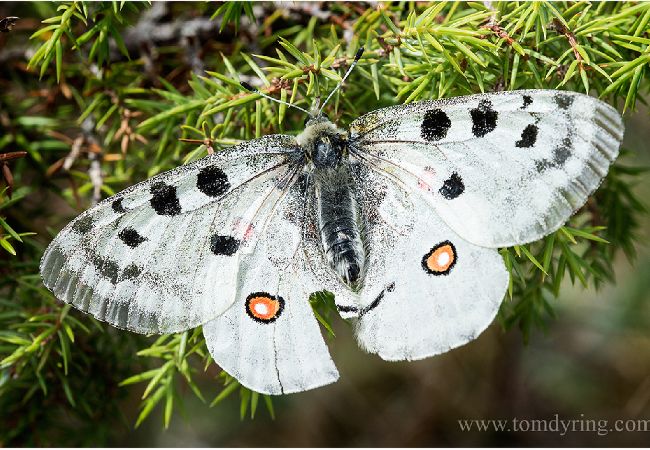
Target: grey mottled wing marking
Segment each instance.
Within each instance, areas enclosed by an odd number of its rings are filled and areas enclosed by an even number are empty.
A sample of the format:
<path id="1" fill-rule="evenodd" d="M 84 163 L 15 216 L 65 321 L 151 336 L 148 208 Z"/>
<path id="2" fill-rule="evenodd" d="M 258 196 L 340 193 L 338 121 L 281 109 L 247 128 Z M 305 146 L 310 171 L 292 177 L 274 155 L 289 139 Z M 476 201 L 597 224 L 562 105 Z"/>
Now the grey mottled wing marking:
<path id="1" fill-rule="evenodd" d="M 60 232 L 48 247 L 41 261 L 41 275 L 46 286 L 61 300 L 115 326 L 142 333 L 165 333 L 181 331 L 205 323 L 225 311 L 234 302 L 238 269 L 242 252 L 252 253 L 255 249 L 255 229 L 263 228 L 268 217 L 263 214 L 265 200 L 274 194 L 300 164 L 301 154 L 294 139 L 288 136 L 268 136 L 230 148 L 132 186 L 83 213 Z"/>
<path id="2" fill-rule="evenodd" d="M 484 94 L 421 102 L 378 110 L 363 116 L 350 125 L 350 138 L 355 152 L 374 162 L 374 168 L 391 173 L 413 192 L 420 192 L 425 200 L 433 206 L 446 224 L 468 241 L 487 247 L 502 247 L 534 241 L 557 229 L 581 206 L 600 183 L 617 155 L 624 131 L 621 117 L 615 109 L 601 101 L 579 93 L 548 90 L 525 90 Z"/>

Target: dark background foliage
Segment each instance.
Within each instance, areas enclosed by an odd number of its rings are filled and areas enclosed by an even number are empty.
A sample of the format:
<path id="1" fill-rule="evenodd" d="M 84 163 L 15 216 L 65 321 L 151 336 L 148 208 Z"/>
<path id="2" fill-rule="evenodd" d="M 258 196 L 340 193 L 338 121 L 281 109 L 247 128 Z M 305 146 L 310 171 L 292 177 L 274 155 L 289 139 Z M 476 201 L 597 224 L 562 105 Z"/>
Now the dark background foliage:
<path id="1" fill-rule="evenodd" d="M 3 21 L 0 36 L 0 161 L 4 181 L 0 207 L 0 445 L 254 445 L 301 446 L 328 445 L 646 445 L 648 432 L 461 432 L 458 419 L 610 419 L 643 420 L 650 431 L 650 334 L 648 221 L 644 205 L 650 189 L 644 166 L 648 165 L 648 70 L 650 63 L 650 4 L 641 2 L 325 3 L 222 3 L 37 2 L 0 4 L 0 20 L 14 15 L 20 19 Z M 81 210 L 133 183 L 246 139 L 273 132 L 298 133 L 305 117 L 240 89 L 240 80 L 306 108 L 333 89 L 360 44 L 367 49 L 357 69 L 326 110 L 343 127 L 360 114 L 381 106 L 486 91 L 527 88 L 558 88 L 587 92 L 625 110 L 626 136 L 622 154 L 598 192 L 563 229 L 537 243 L 501 250 L 512 274 L 512 286 L 497 321 L 477 341 L 444 355 L 413 363 L 388 363 L 358 350 L 350 326 L 330 313 L 326 295 L 311 298 L 326 335 L 342 379 L 336 384 L 310 392 L 271 399 L 242 388 L 209 360 L 200 330 L 155 339 L 113 329 L 59 304 L 41 284 L 37 262 L 51 237 Z"/>

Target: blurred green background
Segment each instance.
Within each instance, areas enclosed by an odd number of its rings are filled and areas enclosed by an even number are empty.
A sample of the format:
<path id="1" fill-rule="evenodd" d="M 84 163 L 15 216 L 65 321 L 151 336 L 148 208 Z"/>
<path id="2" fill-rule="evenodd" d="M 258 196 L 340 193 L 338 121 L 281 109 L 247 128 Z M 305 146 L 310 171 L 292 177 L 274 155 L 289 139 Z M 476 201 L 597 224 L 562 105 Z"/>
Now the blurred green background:
<path id="1" fill-rule="evenodd" d="M 213 409 L 207 406 L 222 387 L 214 363 L 204 372 L 197 358 L 194 380 L 208 400 L 203 404 L 182 381 L 178 383 L 179 396 L 169 428 L 164 430 L 161 406 L 135 430 L 144 384 L 119 388 L 119 381 L 156 365 L 135 355 L 155 340 L 104 326 L 101 334 L 82 313 L 70 313 L 93 330 L 87 334 L 76 324 L 69 374 L 64 376 L 60 347 L 36 352 L 23 366 L 7 364 L 0 372 L 0 445 L 225 446 L 647 446 L 650 436 L 650 218 L 640 214 L 640 235 L 636 238 L 637 259 L 631 264 L 619 250 L 613 262 L 616 283 L 586 290 L 565 281 L 545 332 L 534 331 L 527 346 L 516 327 L 506 332 L 496 322 L 473 343 L 443 355 L 413 363 L 389 363 L 358 350 L 350 326 L 338 318 L 333 324 L 338 338 L 327 341 L 342 378 L 336 383 L 316 390 L 273 399 L 277 418 L 271 420 L 261 401 L 255 419 L 240 419 L 237 393 Z M 409 11 L 422 12 L 436 3 L 263 3 L 250 11 L 235 2 L 155 5 L 110 3 L 86 4 L 88 26 L 77 20 L 70 29 L 78 40 L 87 30 L 99 27 L 77 52 L 64 33 L 61 59 L 39 60 L 28 69 L 27 63 L 54 32 L 27 39 L 44 25 L 41 20 L 57 16 L 58 3 L 0 3 L 0 17 L 20 16 L 14 29 L 0 35 L 0 152 L 28 150 L 28 157 L 9 163 L 15 182 L 15 204 L 3 193 L 1 215 L 18 230 L 39 233 L 16 245 L 17 257 L 0 250 L 0 322 L 9 329 L 20 323 L 38 323 L 33 317 L 59 314 L 62 308 L 44 293 L 36 275 L 39 256 L 50 237 L 91 202 L 93 186 L 88 174 L 92 151 L 83 151 L 68 173 L 59 167 L 81 133 L 84 115 L 93 118 L 105 176 L 100 193 L 104 197 L 152 174 L 205 154 L 205 146 L 181 144 L 178 137 L 201 138 L 179 128 L 196 120 L 196 113 L 180 114 L 143 131 L 136 125 L 200 95 L 187 84 L 206 69 L 233 78 L 223 54 L 250 78 L 256 77 L 240 53 L 274 55 L 280 36 L 312 52 L 311 34 L 317 34 L 326 49 L 339 42 L 352 49 L 367 34 L 373 52 L 386 58 L 376 74 L 362 65 L 351 79 L 335 115 L 343 122 L 378 106 L 427 97 L 437 92 L 416 91 L 423 63 L 403 56 L 409 77 L 398 71 L 391 41 L 378 39 L 371 33 L 390 34 L 391 28 L 378 11 L 383 9 L 400 27 Z M 514 2 L 493 2 L 504 18 L 502 30 L 485 30 L 491 13 L 484 4 L 454 3 L 442 5 L 433 22 L 445 28 L 437 36 L 467 76 L 455 79 L 445 96 L 477 91 L 484 81 L 486 90 L 537 86 L 531 69 L 523 69 L 526 58 L 537 61 L 544 76 L 546 62 L 531 53 L 539 27 L 522 36 L 510 27 L 524 11 L 537 9 Z M 648 420 L 646 432 L 611 432 L 601 436 L 594 432 L 533 432 L 461 431 L 459 419 L 553 419 L 557 414 L 561 419 L 610 420 Z M 600 5 L 597 14 L 588 1 L 541 4 L 535 23 L 547 29 L 549 43 L 541 49 L 553 58 L 570 51 L 567 31 L 556 24 L 553 11 L 556 7 L 571 26 L 579 28 L 581 17 L 620 17 L 622 6 Z M 233 139 L 248 139 L 257 134 L 300 129 L 302 117 L 290 115 L 280 124 L 275 107 L 264 104 L 263 126 L 257 128 L 252 104 L 239 105 L 219 120 L 232 122 L 215 141 L 219 149 Z M 624 166 L 650 167 L 650 114 L 641 97 L 635 111 L 627 110 Z M 639 39 L 649 39 L 650 12 L 633 5 L 630 30 L 613 29 L 611 34 L 637 31 Z M 481 38 L 466 42 L 466 47 L 489 62 L 486 69 L 471 73 L 472 59 L 458 47 L 454 28 Z M 527 48 L 519 74 L 511 66 L 518 57 L 500 33 L 507 29 Z M 449 80 L 456 69 L 453 62 L 431 50 L 432 65 Z M 147 143 L 132 139 L 123 154 L 123 140 L 115 135 L 126 119 L 132 133 L 142 132 Z M 648 206 L 650 175 L 644 173 L 634 181 L 633 192 Z M 550 74 L 545 87 L 556 87 L 571 67 L 568 61 Z M 587 71 L 593 89 L 601 90 L 610 84 L 593 71 Z M 146 37 L 127 33 L 129 24 L 148 22 Z M 576 73 L 564 88 L 583 91 L 583 80 Z M 130 59 L 120 54 L 113 32 L 123 37 Z M 635 85 L 646 87 L 639 95 L 647 95 L 648 77 L 646 69 Z M 382 95 L 377 99 L 367 86 L 378 78 Z M 485 40 L 499 45 L 492 58 L 482 46 Z M 0 346 L 2 359 L 15 350 L 5 341 Z M 577 35 L 586 49 L 595 42 L 592 36 Z M 321 76 L 322 89 L 326 92 L 335 84 Z M 618 66 L 599 60 L 611 75 Z M 625 101 L 625 92 L 617 92 L 620 107 Z M 633 50 L 620 60 L 638 57 Z M 303 84 L 296 101 L 306 96 Z M 434 86 L 445 85 L 442 74 Z M 299 70 L 302 84 L 309 77 Z"/>

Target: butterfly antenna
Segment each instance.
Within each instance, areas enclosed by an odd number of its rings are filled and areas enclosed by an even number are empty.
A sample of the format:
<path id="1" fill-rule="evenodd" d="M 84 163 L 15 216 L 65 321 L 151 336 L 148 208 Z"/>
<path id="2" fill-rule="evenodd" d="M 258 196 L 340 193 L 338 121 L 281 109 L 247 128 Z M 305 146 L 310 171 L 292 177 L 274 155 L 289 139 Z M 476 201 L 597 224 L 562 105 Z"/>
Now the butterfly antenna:
<path id="1" fill-rule="evenodd" d="M 267 99 L 277 103 L 286 105 L 287 106 L 295 108 L 305 113 L 311 117 L 314 117 L 311 113 L 304 109 L 294 104 L 289 103 L 285 101 L 272 97 L 263 93 L 256 88 L 252 86 L 246 82 L 240 81 L 241 86 L 245 89 L 249 91 L 257 94 Z"/>
<path id="2" fill-rule="evenodd" d="M 352 71 L 357 64 L 364 52 L 364 48 L 360 47 L 355 56 L 354 60 L 343 77 L 342 79 L 332 91 L 321 106 L 318 113 L 320 114 L 327 103 L 330 99 L 340 88 Z"/>

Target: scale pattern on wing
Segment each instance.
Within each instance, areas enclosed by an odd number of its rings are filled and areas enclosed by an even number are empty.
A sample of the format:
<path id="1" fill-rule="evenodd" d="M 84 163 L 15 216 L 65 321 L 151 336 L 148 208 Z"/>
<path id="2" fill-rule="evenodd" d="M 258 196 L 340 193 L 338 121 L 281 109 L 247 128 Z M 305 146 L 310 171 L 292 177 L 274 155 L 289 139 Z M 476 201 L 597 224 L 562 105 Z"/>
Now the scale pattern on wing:
<path id="1" fill-rule="evenodd" d="M 293 138 L 286 136 L 269 136 L 236 146 L 144 181 L 107 199 L 80 215 L 60 232 L 47 249 L 41 262 L 41 272 L 45 285 L 61 300 L 115 326 L 142 333 L 165 333 L 181 331 L 204 323 L 226 310 L 234 299 L 237 271 L 242 252 L 253 252 L 255 245 L 255 229 L 263 226 L 267 217 L 260 212 L 265 201 L 275 193 L 297 167 L 297 146 Z"/>
<path id="2" fill-rule="evenodd" d="M 245 386 L 258 392 L 277 395 L 303 391 L 334 382 L 338 379 L 338 373 L 330 357 L 309 302 L 309 295 L 324 288 L 310 267 L 303 246 L 305 222 L 305 198 L 311 198 L 309 183 L 302 177 L 283 198 L 278 198 L 265 230 L 260 230 L 259 244 L 254 254 L 242 256 L 238 277 L 236 300 L 228 311 L 202 326 L 208 348 L 215 362 Z"/>
<path id="3" fill-rule="evenodd" d="M 420 192 L 454 231 L 473 244 L 491 247 L 502 247 L 534 241 L 559 228 L 586 200 L 598 186 L 616 157 L 624 133 L 620 115 L 610 106 L 594 98 L 579 93 L 547 90 L 526 90 L 484 94 L 403 105 L 375 111 L 359 118 L 350 126 L 350 140 L 355 152 L 377 170 L 388 171 L 400 179 L 409 190 Z"/>
<path id="4" fill-rule="evenodd" d="M 418 196 L 409 195 L 392 175 L 373 171 L 360 164 L 356 170 L 359 186 L 360 202 L 367 218 L 366 236 L 370 250 L 366 282 L 353 302 L 335 292 L 337 306 L 344 318 L 356 318 L 356 335 L 361 347 L 388 360 L 416 360 L 445 352 L 475 339 L 494 319 L 507 288 L 508 275 L 501 257 L 496 250 L 473 245 L 460 237 L 445 224 L 431 207 Z"/>

